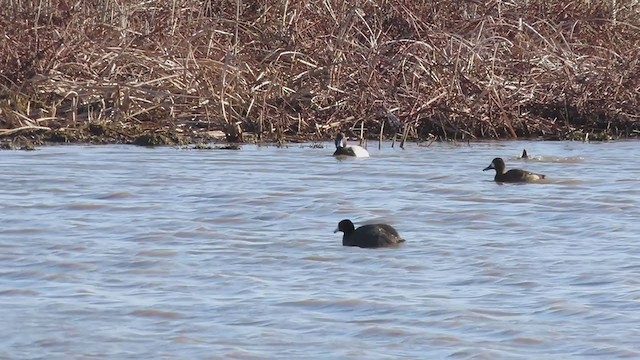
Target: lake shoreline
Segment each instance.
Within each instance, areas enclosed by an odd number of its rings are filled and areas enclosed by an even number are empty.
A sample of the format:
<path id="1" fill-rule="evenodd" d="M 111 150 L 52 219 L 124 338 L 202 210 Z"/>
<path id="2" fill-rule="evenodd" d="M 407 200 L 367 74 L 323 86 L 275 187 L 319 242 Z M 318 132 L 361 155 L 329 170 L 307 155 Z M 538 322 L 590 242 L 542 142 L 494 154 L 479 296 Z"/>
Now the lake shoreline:
<path id="1" fill-rule="evenodd" d="M 164 127 L 120 125 L 105 123 L 92 123 L 73 127 L 50 128 L 42 127 L 27 127 L 0 132 L 0 150 L 33 150 L 38 147 L 65 144 L 124 144 L 142 146 L 185 146 L 203 150 L 216 149 L 239 149 L 240 145 L 249 144 L 261 144 L 283 146 L 293 143 L 316 143 L 333 141 L 331 134 L 320 136 L 316 134 L 280 134 L 276 132 L 260 135 L 249 132 L 242 132 L 238 126 L 236 131 L 212 130 L 206 128 Z M 586 132 L 581 130 L 544 136 L 514 138 L 472 138 L 468 137 L 446 138 L 431 135 L 425 137 L 399 133 L 374 136 L 365 132 L 361 138 L 357 131 L 348 130 L 347 134 L 351 143 L 358 143 L 362 139 L 370 144 L 380 141 L 413 142 L 472 142 L 526 140 L 553 141 L 606 141 L 624 139 L 638 139 L 638 131 L 622 135 L 607 131 Z"/>

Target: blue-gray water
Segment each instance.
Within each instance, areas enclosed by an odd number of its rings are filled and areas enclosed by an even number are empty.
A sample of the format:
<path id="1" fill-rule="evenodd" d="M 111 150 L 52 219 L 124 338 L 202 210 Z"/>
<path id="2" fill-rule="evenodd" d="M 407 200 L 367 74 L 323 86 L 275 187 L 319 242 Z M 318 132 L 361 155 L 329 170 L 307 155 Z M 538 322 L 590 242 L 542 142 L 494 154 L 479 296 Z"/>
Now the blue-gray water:
<path id="1" fill-rule="evenodd" d="M 13 359 L 399 359 L 472 358 L 476 359 L 607 358 L 640 358 L 640 142 L 621 141 L 605 143 L 555 142 L 516 142 L 420 146 L 409 144 L 405 150 L 370 143 L 371 159 L 334 159 L 330 142 L 322 149 L 294 144 L 286 148 L 245 146 L 239 151 L 210 151 L 122 146 L 49 146 L 33 152 L 0 151 L 0 333 L 0 358 Z M 341 234 L 332 233 L 339 220 L 350 217 L 356 224 L 381 220 L 396 226 L 408 243 L 394 250 L 341 247 Z M 492 181 L 494 172 L 481 172 L 497 156 L 504 157 L 508 166 L 547 174 L 549 181 L 543 184 L 499 185 Z M 534 159 L 526 161 L 516 158 L 524 147 Z"/>

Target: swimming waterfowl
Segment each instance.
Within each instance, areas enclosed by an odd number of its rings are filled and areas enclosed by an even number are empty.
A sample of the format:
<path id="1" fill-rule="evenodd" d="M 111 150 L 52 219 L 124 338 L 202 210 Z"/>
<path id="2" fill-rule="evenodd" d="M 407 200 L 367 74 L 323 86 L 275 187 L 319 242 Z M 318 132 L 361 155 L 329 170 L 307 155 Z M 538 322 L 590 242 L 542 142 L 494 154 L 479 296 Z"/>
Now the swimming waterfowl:
<path id="1" fill-rule="evenodd" d="M 529 157 L 527 153 L 526 149 L 523 149 L 523 151 L 521 157 L 523 159 L 528 159 Z"/>
<path id="2" fill-rule="evenodd" d="M 340 222 L 334 232 L 335 233 L 339 231 L 343 232 L 343 246 L 357 246 L 363 248 L 372 248 L 396 246 L 405 241 L 400 236 L 396 229 L 387 224 L 370 224 L 364 225 L 356 229 L 351 220 L 345 219 Z"/>
<path id="3" fill-rule="evenodd" d="M 342 156 L 365 157 L 369 157 L 368 151 L 360 146 L 356 145 L 351 145 L 347 146 L 346 138 L 344 133 L 340 132 L 336 136 L 335 141 L 336 149 L 333 155 L 336 156 Z"/>
<path id="4" fill-rule="evenodd" d="M 490 165 L 483 169 L 483 171 L 495 169 L 496 173 L 494 180 L 497 182 L 505 182 L 509 183 L 526 182 L 533 182 L 544 179 L 546 175 L 534 173 L 525 170 L 517 169 L 511 169 L 505 173 L 506 166 L 502 158 L 494 158 Z"/>

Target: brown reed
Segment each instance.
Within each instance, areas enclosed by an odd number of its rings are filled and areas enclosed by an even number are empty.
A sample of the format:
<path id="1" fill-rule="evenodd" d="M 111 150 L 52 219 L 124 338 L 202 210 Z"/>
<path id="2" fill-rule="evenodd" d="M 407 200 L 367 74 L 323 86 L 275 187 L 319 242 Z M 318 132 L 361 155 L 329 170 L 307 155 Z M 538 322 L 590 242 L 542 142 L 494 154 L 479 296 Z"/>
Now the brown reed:
<path id="1" fill-rule="evenodd" d="M 603 133 L 615 136 L 637 136 L 640 124 L 640 2 L 636 0 L 550 1 L 397 1 L 297 0 L 278 1 L 254 0 L 91 1 L 43 0 L 36 3 L 22 0 L 0 0 L 0 129 L 47 128 L 57 131 L 86 127 L 90 123 L 108 123 L 135 130 L 164 129 L 185 135 L 225 129 L 225 125 L 238 123 L 244 133 L 256 133 L 258 140 L 329 138 L 338 130 L 367 128 L 366 136 L 373 138 L 386 129 L 392 137 L 402 128 L 402 147 L 407 137 L 469 140 L 495 138 L 545 137 L 563 139 Z M 382 126 L 391 107 L 400 124 Z"/>

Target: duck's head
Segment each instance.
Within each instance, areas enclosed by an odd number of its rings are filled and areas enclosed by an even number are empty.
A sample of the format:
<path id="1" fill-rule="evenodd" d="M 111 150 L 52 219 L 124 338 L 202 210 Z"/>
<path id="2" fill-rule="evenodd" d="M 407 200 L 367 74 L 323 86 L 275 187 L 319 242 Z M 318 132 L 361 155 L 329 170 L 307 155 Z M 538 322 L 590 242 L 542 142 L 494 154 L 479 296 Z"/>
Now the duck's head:
<path id="1" fill-rule="evenodd" d="M 499 173 L 503 173 L 506 166 L 502 158 L 494 158 L 490 165 L 483 169 L 483 171 L 494 169 Z"/>
<path id="2" fill-rule="evenodd" d="M 346 138 L 344 133 L 342 132 L 338 132 L 335 139 L 335 144 L 336 148 L 346 147 Z"/>

